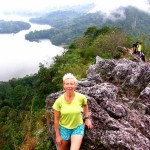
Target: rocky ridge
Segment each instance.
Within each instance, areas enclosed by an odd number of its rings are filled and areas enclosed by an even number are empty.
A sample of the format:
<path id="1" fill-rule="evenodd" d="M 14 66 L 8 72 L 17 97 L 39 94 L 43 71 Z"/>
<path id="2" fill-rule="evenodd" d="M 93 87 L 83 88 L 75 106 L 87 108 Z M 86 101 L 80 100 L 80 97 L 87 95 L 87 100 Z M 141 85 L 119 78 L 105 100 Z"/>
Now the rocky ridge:
<path id="1" fill-rule="evenodd" d="M 79 81 L 76 91 L 85 94 L 87 98 L 90 112 L 90 117 L 92 121 L 94 128 L 91 130 L 86 129 L 85 134 L 81 148 L 81 150 L 146 150 L 150 150 L 150 64 L 143 63 L 139 62 L 135 62 L 125 59 L 113 60 L 107 59 L 103 59 L 98 56 L 97 55 L 95 64 L 91 65 L 87 71 L 87 77 Z M 51 138 L 55 143 L 55 137 L 53 125 L 53 115 L 52 106 L 57 97 L 65 91 L 59 91 L 59 92 L 51 94 L 47 96 L 46 101 L 47 121 Z"/>

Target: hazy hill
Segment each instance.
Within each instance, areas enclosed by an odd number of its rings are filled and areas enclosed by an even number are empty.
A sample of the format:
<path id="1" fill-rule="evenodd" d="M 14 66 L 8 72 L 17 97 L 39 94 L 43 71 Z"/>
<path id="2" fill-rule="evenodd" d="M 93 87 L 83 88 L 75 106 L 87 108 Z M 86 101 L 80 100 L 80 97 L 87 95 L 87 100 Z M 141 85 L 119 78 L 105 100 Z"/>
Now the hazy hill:
<path id="1" fill-rule="evenodd" d="M 127 8 L 122 8 L 119 10 L 123 12 L 123 14 L 121 13 L 122 14 L 117 13 L 117 10 L 116 12 L 112 14 L 112 18 L 108 18 L 105 23 L 107 25 L 114 26 L 118 26 L 125 30 L 127 32 L 132 34 L 129 35 L 133 35 L 135 36 L 139 35 L 143 32 L 147 34 L 150 34 L 150 26 L 149 28 L 150 20 L 150 14 L 133 7 L 125 7 Z"/>
<path id="2" fill-rule="evenodd" d="M 110 15 L 110 17 L 106 17 L 102 12 L 88 13 L 90 9 L 90 6 L 88 10 L 87 8 L 87 12 L 83 11 L 78 12 L 74 10 L 74 11 L 70 10 L 64 11 L 58 11 L 52 12 L 42 17 L 38 18 L 32 18 L 30 21 L 33 23 L 44 24 L 48 24 L 54 27 L 53 29 L 47 30 L 32 32 L 26 35 L 26 39 L 29 40 L 45 39 L 49 39 L 51 40 L 53 44 L 59 45 L 63 43 L 68 44 L 78 37 L 82 35 L 86 30 L 89 26 L 116 26 L 121 28 L 127 33 L 128 33 L 133 36 L 137 36 L 141 34 L 142 33 L 150 34 L 150 25 L 149 27 L 150 21 L 150 14 L 133 7 L 123 7 L 117 10 Z"/>
<path id="3" fill-rule="evenodd" d="M 43 16 L 35 18 L 31 18 L 30 21 L 30 22 L 34 23 L 45 24 L 51 25 L 51 26 L 59 28 L 65 24 L 69 24 L 74 21 L 74 19 L 79 17 L 83 15 L 84 14 L 85 14 L 95 7 L 95 4 L 93 3 L 90 4 L 82 5 L 66 7 L 61 8 L 58 10 L 53 11 Z"/>
<path id="4" fill-rule="evenodd" d="M 0 20 L 0 34 L 3 33 L 1 34 L 8 33 L 16 33 L 22 30 L 27 30 L 32 26 L 30 24 L 22 21 L 8 21 Z"/>

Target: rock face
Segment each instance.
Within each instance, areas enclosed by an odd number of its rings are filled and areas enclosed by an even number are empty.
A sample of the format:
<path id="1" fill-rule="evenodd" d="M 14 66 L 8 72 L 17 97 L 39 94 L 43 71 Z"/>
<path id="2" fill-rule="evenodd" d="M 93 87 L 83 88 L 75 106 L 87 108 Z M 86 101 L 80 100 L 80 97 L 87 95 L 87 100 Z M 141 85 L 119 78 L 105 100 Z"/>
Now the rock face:
<path id="1" fill-rule="evenodd" d="M 91 130 L 86 129 L 84 138 L 82 143 L 81 150 L 150 150 L 150 65 L 145 63 L 139 63 L 124 59 L 116 60 L 108 60 L 102 59 L 97 56 L 96 59 L 96 64 L 90 66 L 87 72 L 87 77 L 79 81 L 76 91 L 84 94 L 87 96 L 90 113 L 90 117 L 92 121 L 94 128 Z M 51 115 L 47 119 L 48 121 L 49 131 L 52 138 L 55 143 L 53 124 L 52 105 L 58 96 L 64 92 L 60 91 L 61 92 L 50 94 L 46 99 L 46 106 L 47 112 Z"/>

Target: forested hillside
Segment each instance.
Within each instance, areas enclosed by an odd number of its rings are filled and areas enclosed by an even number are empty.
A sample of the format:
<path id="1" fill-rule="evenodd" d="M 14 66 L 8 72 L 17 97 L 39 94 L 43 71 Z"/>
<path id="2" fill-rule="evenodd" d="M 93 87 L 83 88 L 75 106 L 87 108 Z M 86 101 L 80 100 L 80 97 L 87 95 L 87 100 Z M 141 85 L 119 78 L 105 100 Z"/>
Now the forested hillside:
<path id="1" fill-rule="evenodd" d="M 27 76 L 23 78 L 16 79 L 12 79 L 7 82 L 1 82 L 0 85 L 0 149 L 3 150 L 29 149 L 44 150 L 54 149 L 53 144 L 49 138 L 47 127 L 45 107 L 45 97 L 51 93 L 56 92 L 62 89 L 62 77 L 65 73 L 70 72 L 72 73 L 79 79 L 86 77 L 86 71 L 89 66 L 95 62 L 95 57 L 99 56 L 103 58 L 108 58 L 117 59 L 125 57 L 128 59 L 131 59 L 131 57 L 122 53 L 122 52 L 117 50 L 117 46 L 131 47 L 134 41 L 134 39 L 128 35 L 123 32 L 120 28 L 104 26 L 99 28 L 95 26 L 91 26 L 84 32 L 82 36 L 76 39 L 65 49 L 62 55 L 58 55 L 52 59 L 55 61 L 49 67 L 45 67 L 43 64 L 39 64 L 39 72 L 31 76 Z M 143 40 L 140 36 L 136 39 L 142 42 L 148 56 L 150 49 L 150 43 L 144 38 Z"/>
<path id="2" fill-rule="evenodd" d="M 27 30 L 32 26 L 30 24 L 22 21 L 8 21 L 0 20 L 0 34 L 3 33 L 1 34 L 8 33 L 16 33 L 22 30 Z"/>
<path id="3" fill-rule="evenodd" d="M 34 23 L 47 24 L 51 25 L 53 28 L 49 30 L 37 31 L 31 32 L 28 34 L 24 37 L 28 40 L 49 39 L 51 40 L 53 44 L 58 45 L 64 44 L 68 44 L 74 40 L 78 37 L 82 36 L 89 26 L 95 26 L 99 27 L 106 26 L 115 26 L 120 28 L 126 33 L 134 38 L 143 34 L 146 34 L 148 37 L 150 33 L 150 26 L 149 28 L 150 20 L 150 14 L 133 7 L 128 7 L 124 8 L 121 8 L 112 13 L 110 17 L 106 17 L 102 12 L 88 13 L 89 9 L 85 12 L 79 12 L 67 10 L 68 11 L 58 11 L 50 13 L 42 17 L 38 18 L 33 18 L 29 20 Z"/>

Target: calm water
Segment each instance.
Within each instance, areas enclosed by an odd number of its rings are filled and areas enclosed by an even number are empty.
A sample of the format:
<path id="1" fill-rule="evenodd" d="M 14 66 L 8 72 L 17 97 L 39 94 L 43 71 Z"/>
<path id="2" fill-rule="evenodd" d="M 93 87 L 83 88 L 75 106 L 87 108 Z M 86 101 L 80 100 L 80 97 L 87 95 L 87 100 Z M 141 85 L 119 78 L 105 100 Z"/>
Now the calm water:
<path id="1" fill-rule="evenodd" d="M 16 34 L 0 34 L 0 81 L 6 81 L 14 77 L 14 78 L 23 77 L 27 75 L 33 74 L 37 72 L 39 68 L 39 64 L 40 62 L 46 65 L 52 63 L 52 58 L 58 54 L 62 54 L 63 48 L 50 44 L 52 43 L 48 40 L 43 40 L 38 43 L 36 42 L 30 42 L 26 40 L 25 39 L 24 35 L 30 31 L 46 29 L 52 28 L 51 27 L 47 25 L 43 25 L 31 24 L 31 26 L 30 30 L 28 30 L 22 31 Z"/>

